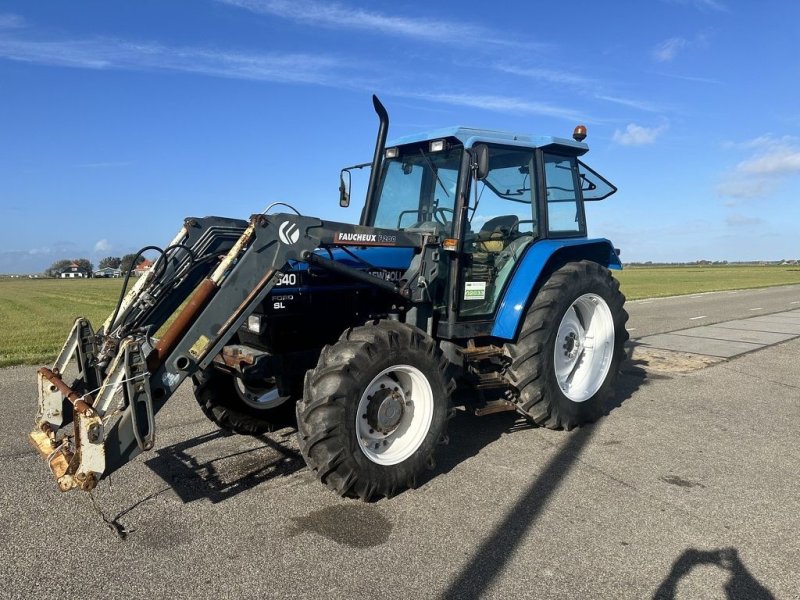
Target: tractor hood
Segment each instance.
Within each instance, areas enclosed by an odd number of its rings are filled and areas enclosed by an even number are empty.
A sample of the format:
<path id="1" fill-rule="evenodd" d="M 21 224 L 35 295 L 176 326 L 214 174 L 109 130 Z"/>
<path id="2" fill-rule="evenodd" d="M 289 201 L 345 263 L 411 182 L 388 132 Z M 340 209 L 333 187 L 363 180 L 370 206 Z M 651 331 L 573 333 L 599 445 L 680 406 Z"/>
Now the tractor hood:
<path id="1" fill-rule="evenodd" d="M 399 281 L 403 274 L 408 268 L 414 255 L 414 248 L 400 247 L 350 247 L 345 250 L 341 248 L 325 249 L 317 249 L 315 253 L 325 258 L 332 259 L 344 265 L 365 271 L 384 280 Z M 367 284 L 354 281 L 311 266 L 307 262 L 290 261 L 289 268 L 285 273 L 281 282 L 273 289 L 273 294 L 282 294 L 291 291 L 309 290 L 310 288 L 353 287 L 363 287 Z"/>

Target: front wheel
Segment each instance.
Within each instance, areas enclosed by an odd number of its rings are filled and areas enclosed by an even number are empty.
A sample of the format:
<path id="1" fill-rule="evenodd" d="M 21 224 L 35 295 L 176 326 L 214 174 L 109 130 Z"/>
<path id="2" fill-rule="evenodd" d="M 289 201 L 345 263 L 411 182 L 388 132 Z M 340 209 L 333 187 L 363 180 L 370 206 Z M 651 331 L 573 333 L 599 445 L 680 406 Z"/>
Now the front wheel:
<path id="1" fill-rule="evenodd" d="M 563 427 L 568 430 L 585 423 L 594 421 L 602 415 L 608 398 L 613 392 L 628 335 L 625 325 L 629 316 L 624 308 L 625 298 L 609 270 L 594 262 L 582 261 L 566 264 L 553 272 L 538 292 L 526 315 L 516 342 L 504 347 L 511 364 L 507 372 L 508 379 L 517 396 L 518 409 L 537 424 L 554 429 Z"/>
<path id="2" fill-rule="evenodd" d="M 297 403 L 297 418 L 300 450 L 309 466 L 321 481 L 341 495 L 369 500 L 375 497 L 391 497 L 406 487 L 414 487 L 419 474 L 432 465 L 435 447 L 444 436 L 452 386 L 445 374 L 446 362 L 433 339 L 414 327 L 393 321 L 381 321 L 346 331 L 336 344 L 323 348 L 317 367 L 306 375 L 303 399 Z"/>
<path id="3" fill-rule="evenodd" d="M 222 429 L 233 433 L 245 435 L 260 435 L 284 427 L 294 425 L 294 403 L 292 397 L 281 396 L 276 382 L 265 382 L 263 386 L 246 385 L 243 381 L 233 375 L 211 366 L 193 376 L 195 397 L 204 415 Z"/>

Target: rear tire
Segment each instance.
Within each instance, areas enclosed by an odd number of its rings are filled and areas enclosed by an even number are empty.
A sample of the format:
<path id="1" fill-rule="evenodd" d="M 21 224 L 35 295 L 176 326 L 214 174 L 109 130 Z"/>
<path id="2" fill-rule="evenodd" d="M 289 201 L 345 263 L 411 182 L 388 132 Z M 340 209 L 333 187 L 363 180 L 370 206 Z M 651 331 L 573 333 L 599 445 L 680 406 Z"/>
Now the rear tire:
<path id="1" fill-rule="evenodd" d="M 625 297 L 619 290 L 619 285 L 607 268 L 591 261 L 570 262 L 553 272 L 538 292 L 526 315 L 516 342 L 503 348 L 511 363 L 506 376 L 516 394 L 518 410 L 535 423 L 551 429 L 568 429 L 597 420 L 604 412 L 607 399 L 612 395 L 621 363 L 625 357 L 624 345 L 629 337 L 625 325 L 629 317 L 624 308 Z"/>
<path id="2" fill-rule="evenodd" d="M 427 468 L 433 468 L 433 454 L 437 444 L 444 439 L 447 419 L 450 413 L 449 398 L 454 386 L 445 373 L 447 363 L 434 340 L 415 327 L 392 321 L 382 321 L 346 331 L 335 344 L 322 350 L 317 367 L 306 374 L 303 398 L 297 404 L 297 420 L 300 451 L 317 478 L 340 495 L 354 497 L 367 501 L 377 497 L 390 497 L 408 487 L 415 487 L 418 476 Z"/>
<path id="3" fill-rule="evenodd" d="M 212 366 L 193 377 L 195 397 L 204 415 L 222 429 L 233 433 L 245 435 L 259 435 L 294 424 L 294 402 L 291 398 L 276 406 L 267 402 L 259 406 L 259 403 L 245 396 L 246 391 L 239 380 L 233 375 L 215 368 Z"/>

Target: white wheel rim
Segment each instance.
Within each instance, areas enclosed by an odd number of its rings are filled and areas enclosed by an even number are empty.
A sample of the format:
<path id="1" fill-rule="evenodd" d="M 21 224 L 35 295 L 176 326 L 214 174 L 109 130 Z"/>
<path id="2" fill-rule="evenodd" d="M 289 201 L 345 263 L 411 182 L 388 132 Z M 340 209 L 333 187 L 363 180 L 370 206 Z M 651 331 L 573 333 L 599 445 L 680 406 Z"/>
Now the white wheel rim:
<path id="1" fill-rule="evenodd" d="M 554 348 L 554 368 L 559 387 L 566 397 L 575 402 L 583 402 L 595 395 L 605 381 L 613 358 L 615 335 L 614 323 L 611 311 L 603 298 L 595 294 L 584 294 L 574 301 L 564 315 L 559 325 Z"/>
<path id="2" fill-rule="evenodd" d="M 427 436 L 432 422 L 434 405 L 432 388 L 428 380 L 419 369 L 408 365 L 395 365 L 380 372 L 369 384 L 360 398 L 356 415 L 356 432 L 359 445 L 365 456 L 375 463 L 381 465 L 393 465 L 403 462 L 417 451 Z"/>
<path id="3" fill-rule="evenodd" d="M 236 389 L 239 396 L 244 403 L 253 408 L 260 410 L 267 410 L 281 405 L 286 399 L 280 396 L 277 386 L 269 388 L 257 388 L 246 386 L 239 378 L 235 378 L 235 383 Z"/>

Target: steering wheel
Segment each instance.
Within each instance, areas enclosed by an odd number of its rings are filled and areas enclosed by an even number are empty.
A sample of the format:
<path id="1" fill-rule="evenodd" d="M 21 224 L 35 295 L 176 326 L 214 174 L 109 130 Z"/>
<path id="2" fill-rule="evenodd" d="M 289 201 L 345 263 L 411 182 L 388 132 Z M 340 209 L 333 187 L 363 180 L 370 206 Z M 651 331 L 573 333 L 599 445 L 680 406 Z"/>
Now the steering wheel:
<path id="1" fill-rule="evenodd" d="M 454 210 L 448 208 L 438 207 L 434 209 L 433 217 L 435 221 L 443 225 L 447 225 L 447 223 L 453 220 Z M 448 221 L 447 213 L 450 213 L 451 218 Z"/>

